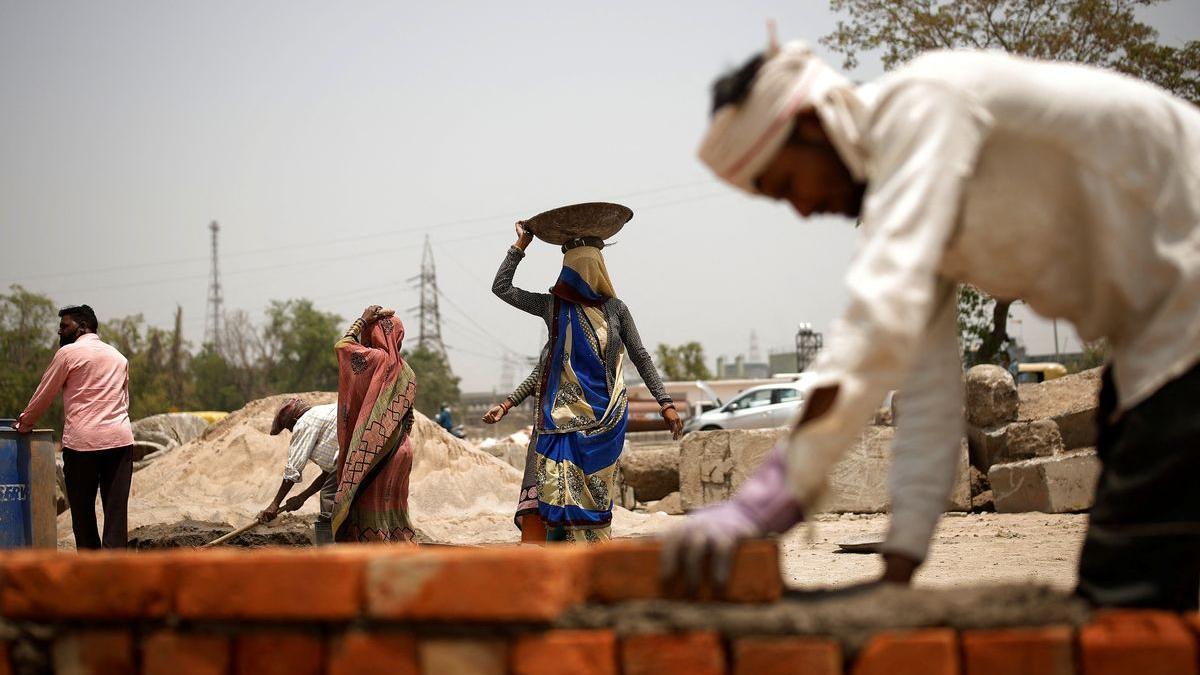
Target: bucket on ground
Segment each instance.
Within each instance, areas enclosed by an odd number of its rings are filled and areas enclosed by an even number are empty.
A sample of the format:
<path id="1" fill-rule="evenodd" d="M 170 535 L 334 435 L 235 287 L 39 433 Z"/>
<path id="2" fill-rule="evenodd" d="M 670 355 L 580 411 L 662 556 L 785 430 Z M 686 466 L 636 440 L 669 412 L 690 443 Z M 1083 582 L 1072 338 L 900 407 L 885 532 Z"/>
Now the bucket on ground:
<path id="1" fill-rule="evenodd" d="M 0 419 L 0 548 L 22 548 L 26 547 L 53 548 L 57 546 L 55 489 L 56 481 L 53 435 L 52 430 L 37 430 L 27 434 L 18 433 L 14 428 L 15 419 Z"/>

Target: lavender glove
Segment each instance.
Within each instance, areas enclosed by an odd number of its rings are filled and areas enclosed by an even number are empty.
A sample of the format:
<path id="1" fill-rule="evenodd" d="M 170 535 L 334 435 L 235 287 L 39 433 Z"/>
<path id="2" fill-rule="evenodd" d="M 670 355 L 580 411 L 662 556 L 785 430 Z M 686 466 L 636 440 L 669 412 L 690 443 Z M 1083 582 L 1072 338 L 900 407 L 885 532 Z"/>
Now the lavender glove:
<path id="1" fill-rule="evenodd" d="M 731 574 L 734 554 L 739 540 L 785 531 L 803 520 L 803 512 L 787 487 L 784 454 L 786 442 L 775 444 L 764 462 L 730 500 L 701 510 L 688 517 L 686 521 L 665 535 L 660 574 L 665 581 L 675 577 L 682 568 L 689 593 L 699 587 L 706 556 L 711 555 L 713 575 L 717 587 L 725 587 Z"/>

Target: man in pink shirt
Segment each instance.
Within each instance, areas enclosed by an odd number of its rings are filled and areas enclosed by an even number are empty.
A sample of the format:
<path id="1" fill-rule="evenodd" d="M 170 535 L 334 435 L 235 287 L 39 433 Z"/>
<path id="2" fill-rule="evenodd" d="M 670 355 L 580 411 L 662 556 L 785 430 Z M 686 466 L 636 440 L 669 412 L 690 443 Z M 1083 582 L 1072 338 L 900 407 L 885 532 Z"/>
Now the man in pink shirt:
<path id="1" fill-rule="evenodd" d="M 65 482 L 77 549 L 125 548 L 127 540 L 127 503 L 131 483 L 133 435 L 129 418 L 128 361 L 115 348 L 101 341 L 96 333 L 98 324 L 94 311 L 87 304 L 60 309 L 59 339 L 61 345 L 24 412 L 19 416 L 16 427 L 19 432 L 29 432 L 61 391 L 64 400 L 65 422 L 62 438 Z M 95 502 L 97 489 L 101 496 L 104 512 L 104 531 L 102 540 L 96 523 Z"/>

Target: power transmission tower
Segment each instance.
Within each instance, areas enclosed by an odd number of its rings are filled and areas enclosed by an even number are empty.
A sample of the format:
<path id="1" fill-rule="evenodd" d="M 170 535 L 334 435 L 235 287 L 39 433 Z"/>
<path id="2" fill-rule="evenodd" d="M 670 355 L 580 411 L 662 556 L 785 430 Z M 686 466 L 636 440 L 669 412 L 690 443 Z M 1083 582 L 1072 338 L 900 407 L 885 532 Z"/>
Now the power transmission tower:
<path id="1" fill-rule="evenodd" d="M 428 235 L 426 234 L 420 274 L 408 280 L 420 291 L 419 320 L 418 348 L 424 348 L 441 354 L 446 358 L 446 349 L 441 337 L 440 326 L 440 315 L 438 303 L 439 294 L 432 248 Z"/>
<path id="2" fill-rule="evenodd" d="M 219 226 L 216 221 L 212 221 L 209 226 L 211 233 L 211 274 L 207 305 L 205 324 L 204 343 L 210 345 L 219 350 L 220 346 L 223 314 L 223 296 L 219 278 L 218 261 L 218 238 Z"/>

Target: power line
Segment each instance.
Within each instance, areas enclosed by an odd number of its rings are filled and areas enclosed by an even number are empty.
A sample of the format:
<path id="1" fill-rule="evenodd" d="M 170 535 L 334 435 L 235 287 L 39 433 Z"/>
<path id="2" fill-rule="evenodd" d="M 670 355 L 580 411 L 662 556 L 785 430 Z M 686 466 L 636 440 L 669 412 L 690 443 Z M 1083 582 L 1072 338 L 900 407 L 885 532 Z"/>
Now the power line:
<path id="1" fill-rule="evenodd" d="M 531 215 L 524 211 L 511 211 L 506 213 L 444 221 L 430 225 L 396 229 L 348 237 L 338 237 L 321 240 L 313 240 L 287 245 L 275 245 L 239 251 L 227 254 L 227 259 L 252 255 L 316 247 L 403 235 L 500 219 Z M 140 269 L 162 266 L 171 266 L 207 260 L 204 256 L 126 264 L 86 270 L 73 270 L 69 272 L 49 272 L 23 276 L 24 280 L 35 280 Z M 653 194 L 713 183 L 713 179 L 704 179 L 654 188 L 633 191 L 610 196 L 609 199 L 622 199 L 630 197 Z M 645 208 L 656 208 L 660 205 L 653 205 Z"/>

